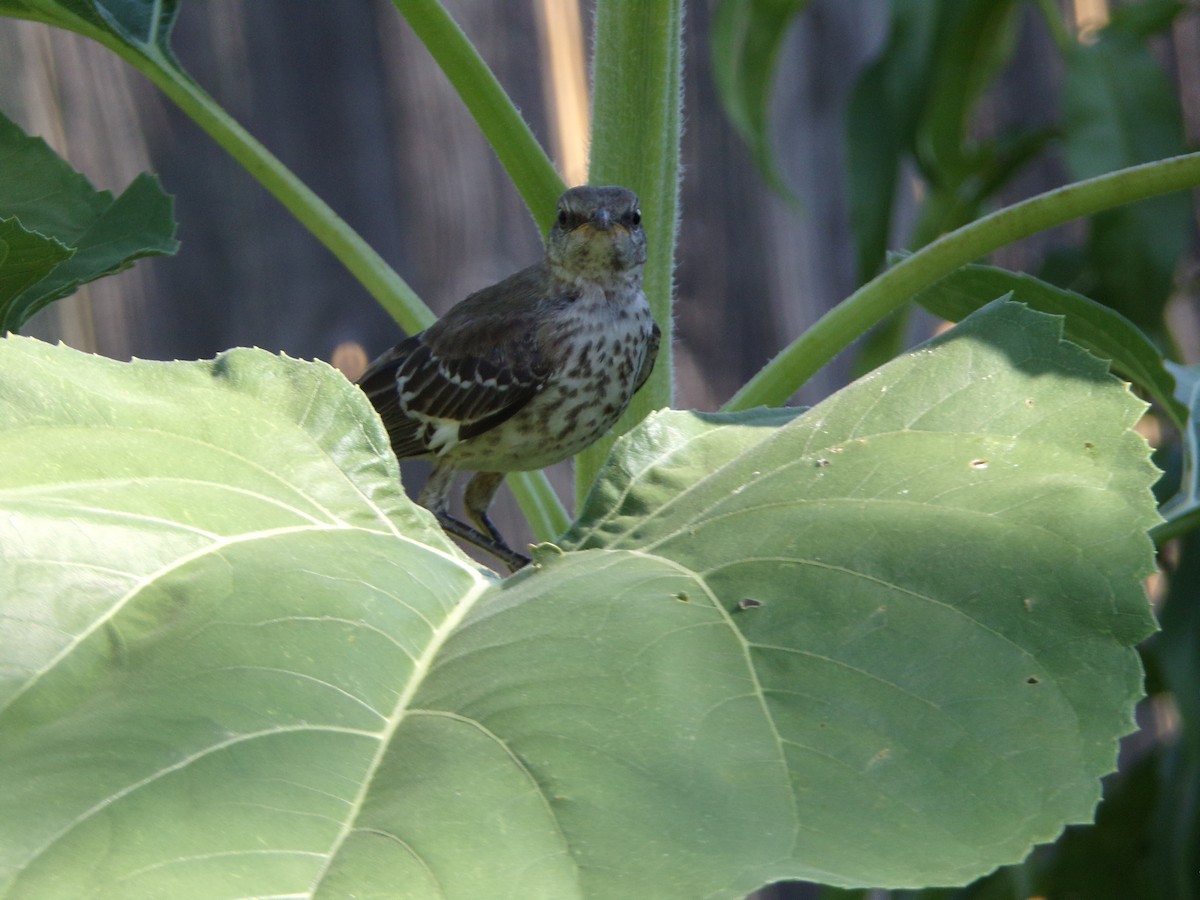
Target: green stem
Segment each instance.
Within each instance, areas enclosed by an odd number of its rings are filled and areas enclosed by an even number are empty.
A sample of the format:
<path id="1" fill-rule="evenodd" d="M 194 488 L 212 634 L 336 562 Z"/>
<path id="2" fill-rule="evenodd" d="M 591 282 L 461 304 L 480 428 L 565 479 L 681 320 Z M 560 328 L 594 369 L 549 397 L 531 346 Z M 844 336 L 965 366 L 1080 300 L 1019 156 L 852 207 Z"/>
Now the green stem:
<path id="1" fill-rule="evenodd" d="M 780 405 L 786 402 L 804 383 L 870 327 L 907 303 L 914 294 L 961 267 L 999 248 L 1033 234 L 1103 210 L 1200 184 L 1200 152 L 1124 169 L 1044 193 L 975 221 L 939 238 L 870 281 L 830 311 L 780 353 L 725 404 L 725 410 L 739 410 L 761 405 Z"/>
<path id="2" fill-rule="evenodd" d="M 639 196 L 649 244 L 645 276 L 645 291 L 663 334 L 654 373 L 614 430 L 618 434 L 629 429 L 651 411 L 672 404 L 672 303 L 675 243 L 677 234 L 681 109 L 683 0 L 602 0 L 596 10 L 593 66 L 593 119 L 589 178 L 592 184 L 619 184 L 633 189 Z M 612 437 L 596 442 L 576 457 L 576 499 L 581 503 L 611 449 Z"/>
<path id="3" fill-rule="evenodd" d="M 440 3 L 429 0 L 393 0 L 394 5 L 423 43 L 453 86 L 480 128 L 544 233 L 549 230 L 555 214 L 557 201 L 565 186 L 548 157 L 491 71 L 462 31 Z"/>
<path id="4" fill-rule="evenodd" d="M 1170 540 L 1180 537 L 1185 534 L 1200 529 L 1200 508 L 1192 507 L 1185 507 L 1173 508 L 1169 505 L 1160 510 L 1167 519 L 1150 530 L 1150 535 L 1156 546 L 1161 547 Z"/>

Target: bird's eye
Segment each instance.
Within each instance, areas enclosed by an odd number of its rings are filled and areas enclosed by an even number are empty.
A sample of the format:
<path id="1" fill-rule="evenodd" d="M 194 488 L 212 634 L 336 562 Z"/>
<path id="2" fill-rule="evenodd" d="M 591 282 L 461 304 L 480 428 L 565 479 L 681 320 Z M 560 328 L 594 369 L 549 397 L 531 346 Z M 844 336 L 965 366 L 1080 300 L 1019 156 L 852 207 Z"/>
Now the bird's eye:
<path id="1" fill-rule="evenodd" d="M 642 217 L 641 214 L 640 209 L 636 208 L 629 214 L 628 218 L 632 225 L 637 226 L 641 224 Z"/>
<path id="2" fill-rule="evenodd" d="M 565 228 L 568 224 L 569 216 L 567 210 L 564 208 L 560 208 L 558 212 L 557 219 L 558 225 Z"/>

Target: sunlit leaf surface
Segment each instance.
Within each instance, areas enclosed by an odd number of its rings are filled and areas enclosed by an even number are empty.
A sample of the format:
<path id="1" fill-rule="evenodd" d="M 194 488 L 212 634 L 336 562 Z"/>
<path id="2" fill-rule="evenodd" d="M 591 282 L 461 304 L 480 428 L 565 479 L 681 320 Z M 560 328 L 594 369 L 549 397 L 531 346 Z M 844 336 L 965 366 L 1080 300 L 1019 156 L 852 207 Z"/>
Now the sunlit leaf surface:
<path id="1" fill-rule="evenodd" d="M 1061 339 L 1058 319 L 1000 303 L 807 412 L 660 413 L 622 440 L 576 527 L 532 569 L 502 582 L 469 563 L 401 492 L 382 428 L 359 392 L 327 367 L 241 350 L 201 364 L 117 363 L 17 338 L 0 349 L 0 893 L 0 897 L 95 897 L 732 898 L 784 877 L 863 885 L 962 884 L 1054 837 L 1066 822 L 1088 820 L 1142 684 L 1134 645 L 1152 626 L 1139 581 L 1152 559 L 1145 529 L 1155 522 L 1146 447 L 1129 429 L 1143 406 L 1092 357 Z"/>

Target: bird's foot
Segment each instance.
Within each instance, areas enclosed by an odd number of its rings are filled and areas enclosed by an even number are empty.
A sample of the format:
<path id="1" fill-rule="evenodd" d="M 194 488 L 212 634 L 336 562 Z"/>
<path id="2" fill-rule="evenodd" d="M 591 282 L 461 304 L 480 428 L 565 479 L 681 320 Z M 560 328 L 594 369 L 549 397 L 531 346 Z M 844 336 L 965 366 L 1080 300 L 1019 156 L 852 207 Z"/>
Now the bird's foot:
<path id="1" fill-rule="evenodd" d="M 531 563 L 530 558 L 511 549 L 503 539 L 487 517 L 483 517 L 482 522 L 491 534 L 487 534 L 445 513 L 437 514 L 438 522 L 447 533 L 476 546 L 502 561 L 512 573 Z"/>

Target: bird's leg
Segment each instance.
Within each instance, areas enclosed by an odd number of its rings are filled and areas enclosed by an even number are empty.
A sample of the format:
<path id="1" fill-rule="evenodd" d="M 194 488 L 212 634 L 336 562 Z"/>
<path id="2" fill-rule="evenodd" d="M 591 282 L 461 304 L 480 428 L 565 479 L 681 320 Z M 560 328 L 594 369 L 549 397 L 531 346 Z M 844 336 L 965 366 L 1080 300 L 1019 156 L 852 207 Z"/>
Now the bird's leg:
<path id="1" fill-rule="evenodd" d="M 507 544 L 488 516 L 487 512 L 505 476 L 502 472 L 477 472 L 469 481 L 464 493 L 464 506 L 468 516 L 483 532 L 491 537 L 492 547 L 485 547 L 508 565 L 512 572 L 531 562 L 529 558 L 512 550 Z M 504 552 L 496 552 L 500 548 Z"/>
<path id="2" fill-rule="evenodd" d="M 531 562 L 528 558 L 510 549 L 486 515 L 486 510 L 503 479 L 503 473 L 477 473 L 468 485 L 465 500 L 468 515 L 485 529 L 485 533 L 450 515 L 448 511 L 450 488 L 457 473 L 456 467 L 446 461 L 438 461 L 417 498 L 417 502 L 434 514 L 442 528 L 448 533 L 480 548 L 504 562 L 512 572 Z M 484 503 L 481 508 L 472 504 Z"/>

